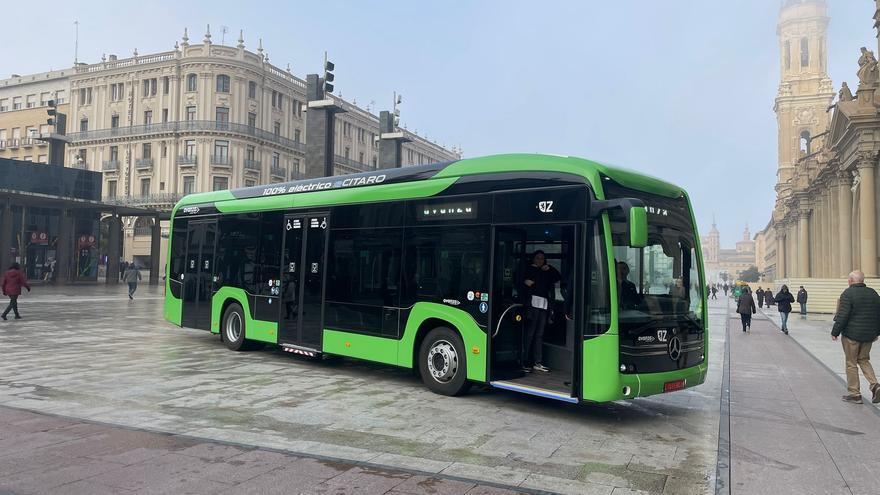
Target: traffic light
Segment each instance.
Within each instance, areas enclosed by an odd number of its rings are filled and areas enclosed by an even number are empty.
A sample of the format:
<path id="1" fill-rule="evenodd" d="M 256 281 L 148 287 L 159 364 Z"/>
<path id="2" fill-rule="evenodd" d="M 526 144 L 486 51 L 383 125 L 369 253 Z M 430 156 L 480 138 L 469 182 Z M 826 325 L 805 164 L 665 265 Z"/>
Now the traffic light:
<path id="1" fill-rule="evenodd" d="M 324 67 L 324 76 L 323 80 L 324 84 L 324 92 L 328 93 L 332 93 L 334 89 L 334 85 L 331 83 L 334 81 L 335 77 L 332 72 L 335 68 L 335 66 L 330 60 L 325 60 Z"/>
<path id="2" fill-rule="evenodd" d="M 57 108 L 56 101 L 53 99 L 49 99 L 48 104 L 47 113 L 49 117 L 47 120 L 47 124 L 50 126 L 54 126 L 56 122 Z"/>

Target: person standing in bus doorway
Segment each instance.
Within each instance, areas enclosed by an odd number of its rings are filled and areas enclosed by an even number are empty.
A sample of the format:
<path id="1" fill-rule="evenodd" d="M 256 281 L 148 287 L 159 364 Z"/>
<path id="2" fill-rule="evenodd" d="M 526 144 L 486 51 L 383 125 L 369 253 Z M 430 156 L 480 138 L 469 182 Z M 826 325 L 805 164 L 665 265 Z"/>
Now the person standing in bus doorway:
<path id="1" fill-rule="evenodd" d="M 873 343 L 878 337 L 877 317 L 880 312 L 880 297 L 874 289 L 867 287 L 864 283 L 864 273 L 858 270 L 850 273 L 848 279 L 849 286 L 840 297 L 832 331 L 832 340 L 837 341 L 842 334 L 842 344 L 845 356 L 847 384 L 847 395 L 842 397 L 843 402 L 862 403 L 858 370 L 860 367 L 865 378 L 869 383 L 873 403 L 880 403 L 880 388 L 873 368 L 870 362 L 870 351 Z"/>
<path id="2" fill-rule="evenodd" d="M 783 285 L 780 290 L 780 291 L 775 297 L 775 301 L 777 305 L 777 308 L 780 314 L 782 326 L 781 327 L 781 331 L 787 335 L 789 332 L 787 325 L 789 315 L 792 310 L 792 304 L 796 301 L 786 285 Z"/>
<path id="3" fill-rule="evenodd" d="M 133 295 L 137 289 L 138 281 L 142 280 L 141 279 L 141 275 L 136 263 L 132 262 L 125 271 L 123 275 L 123 281 L 128 283 L 129 290 L 128 295 L 129 299 L 133 299 Z"/>
<path id="4" fill-rule="evenodd" d="M 805 286 L 801 286 L 797 294 L 797 301 L 800 306 L 800 314 L 802 318 L 806 316 L 807 313 L 806 306 L 808 296 L 807 292 L 804 287 Z"/>
<path id="5" fill-rule="evenodd" d="M 755 295 L 757 299 L 758 308 L 762 308 L 765 300 L 764 298 L 765 292 L 760 285 L 756 291 L 755 290 Z"/>
<path id="6" fill-rule="evenodd" d="M 21 319 L 17 304 L 17 300 L 21 293 L 22 287 L 25 287 L 30 293 L 31 289 L 18 263 L 12 263 L 0 281 L 0 286 L 4 295 L 9 297 L 9 303 L 7 307 L 0 318 L 7 321 L 7 316 L 10 311 L 14 311 L 14 319 Z"/>
<path id="7" fill-rule="evenodd" d="M 741 315 L 742 329 L 744 333 L 750 330 L 751 316 L 756 313 L 755 303 L 750 290 L 748 286 L 744 286 L 741 291 L 741 293 L 737 301 L 737 312 Z"/>
<path id="8" fill-rule="evenodd" d="M 523 283 L 526 298 L 527 316 L 523 357 L 524 370 L 532 370 L 544 372 L 551 371 L 542 363 L 543 341 L 543 336 L 549 313 L 551 297 L 554 292 L 555 284 L 561 280 L 561 275 L 556 269 L 546 263 L 545 252 L 538 250 L 533 253 L 532 263 L 526 267 Z"/>

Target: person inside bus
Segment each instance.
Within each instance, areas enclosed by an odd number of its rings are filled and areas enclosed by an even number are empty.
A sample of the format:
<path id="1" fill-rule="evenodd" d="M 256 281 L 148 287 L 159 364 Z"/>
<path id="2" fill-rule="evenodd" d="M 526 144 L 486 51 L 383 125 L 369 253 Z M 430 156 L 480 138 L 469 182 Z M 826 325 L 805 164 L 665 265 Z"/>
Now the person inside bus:
<path id="1" fill-rule="evenodd" d="M 537 249 L 533 254 L 532 263 L 526 267 L 523 279 L 523 293 L 525 297 L 525 304 L 527 308 L 523 357 L 523 371 L 528 372 L 532 370 L 544 372 L 551 371 L 542 363 L 543 341 L 543 335 L 547 323 L 550 307 L 550 302 L 555 299 L 554 292 L 555 286 L 561 279 L 560 273 L 553 267 L 547 264 L 545 253 Z"/>
<path id="2" fill-rule="evenodd" d="M 616 266 L 618 297 L 618 303 L 621 309 L 631 309 L 639 306 L 639 297 L 637 289 L 634 283 L 628 280 L 628 276 L 630 272 L 628 264 L 622 261 L 617 261 Z"/>

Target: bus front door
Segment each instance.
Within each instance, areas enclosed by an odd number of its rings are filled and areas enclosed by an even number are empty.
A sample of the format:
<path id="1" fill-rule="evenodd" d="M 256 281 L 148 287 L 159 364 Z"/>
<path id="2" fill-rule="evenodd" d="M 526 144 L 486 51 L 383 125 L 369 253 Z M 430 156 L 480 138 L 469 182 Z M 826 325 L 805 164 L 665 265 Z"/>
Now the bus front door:
<path id="1" fill-rule="evenodd" d="M 181 326 L 209 330 L 210 326 L 212 297 L 213 293 L 213 277 L 216 234 L 216 221 L 195 221 L 188 224 L 187 235 L 187 243 L 186 264 L 184 272 Z"/>
<path id="2" fill-rule="evenodd" d="M 519 226 L 496 226 L 494 236 L 492 301 L 490 382 L 494 387 L 571 402 L 577 402 L 574 376 L 578 371 L 575 332 L 576 326 L 580 257 L 578 253 L 580 226 L 571 224 L 536 224 Z M 544 284 L 542 298 L 545 309 L 530 309 L 528 305 L 534 304 L 533 291 L 528 288 L 536 283 Z M 548 268 L 531 267 L 535 254 L 541 252 Z M 529 275 L 538 280 L 529 282 Z"/>
<path id="3" fill-rule="evenodd" d="M 279 343 L 286 343 L 302 347 L 306 350 L 320 351 L 322 346 L 323 324 L 323 314 L 322 310 L 324 289 L 328 223 L 329 215 L 325 213 L 285 217 L 284 227 L 285 231 L 281 280 L 281 299 L 279 325 Z"/>

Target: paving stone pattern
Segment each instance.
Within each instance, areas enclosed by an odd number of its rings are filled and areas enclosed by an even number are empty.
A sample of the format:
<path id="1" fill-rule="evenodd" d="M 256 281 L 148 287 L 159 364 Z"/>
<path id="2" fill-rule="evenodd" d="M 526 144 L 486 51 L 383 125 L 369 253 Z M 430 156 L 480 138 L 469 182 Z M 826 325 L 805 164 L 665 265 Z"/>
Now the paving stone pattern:
<path id="1" fill-rule="evenodd" d="M 721 371 L 723 367 L 725 306 L 717 302 L 712 308 L 708 382 L 694 389 L 644 399 L 600 405 L 575 405 L 482 387 L 461 398 L 433 395 L 407 370 L 347 360 L 310 361 L 269 348 L 260 352 L 234 353 L 208 332 L 178 328 L 162 320 L 161 288 L 142 287 L 130 303 L 122 287 L 37 288 L 19 301 L 25 320 L 0 322 L 0 404 L 123 426 L 268 448 L 290 453 L 407 470 L 558 493 L 597 494 L 648 493 L 688 494 L 712 492 L 717 456 Z M 206 458 L 174 452 L 153 456 L 149 445 L 83 461 L 84 469 L 97 473 L 87 481 L 134 491 L 159 489 L 147 482 L 161 478 L 176 483 L 209 469 Z M 332 486 L 366 483 L 364 490 L 384 491 L 393 480 L 361 470 L 320 482 Z M 268 457 L 249 460 L 236 469 L 206 477 L 215 483 L 230 485 L 273 464 Z M 282 471 L 269 477 L 271 468 L 248 479 L 252 486 L 276 487 L 287 479 L 296 487 L 296 475 Z M 40 431 L 18 438 L 22 448 L 55 442 L 57 433 Z"/>

